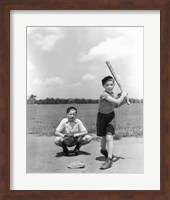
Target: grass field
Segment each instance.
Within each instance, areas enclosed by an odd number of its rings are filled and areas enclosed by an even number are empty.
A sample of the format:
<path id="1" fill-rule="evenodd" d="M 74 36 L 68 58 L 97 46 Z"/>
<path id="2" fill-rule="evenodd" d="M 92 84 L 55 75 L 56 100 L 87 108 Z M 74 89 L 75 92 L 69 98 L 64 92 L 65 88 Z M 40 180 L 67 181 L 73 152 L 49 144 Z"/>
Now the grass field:
<path id="1" fill-rule="evenodd" d="M 55 135 L 55 130 L 59 123 L 66 115 L 66 110 L 70 105 L 68 104 L 59 104 L 55 105 L 27 105 L 27 134 L 35 134 L 40 136 L 42 135 L 51 136 Z M 122 137 L 132 137 L 130 136 L 139 137 L 143 137 L 143 104 L 132 104 L 130 105 L 123 105 L 122 107 L 115 109 L 117 126 L 116 132 L 115 139 L 119 139 Z M 78 109 L 78 117 L 84 124 L 88 130 L 91 134 L 96 133 L 96 129 L 95 125 L 98 105 L 96 104 L 70 104 Z"/>

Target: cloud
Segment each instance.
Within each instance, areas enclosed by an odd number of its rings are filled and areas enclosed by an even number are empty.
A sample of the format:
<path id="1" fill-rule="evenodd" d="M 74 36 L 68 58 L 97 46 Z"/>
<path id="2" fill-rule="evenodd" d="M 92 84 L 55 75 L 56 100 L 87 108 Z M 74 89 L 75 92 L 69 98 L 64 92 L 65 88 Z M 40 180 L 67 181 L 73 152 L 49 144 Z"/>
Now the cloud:
<path id="1" fill-rule="evenodd" d="M 28 35 L 32 41 L 33 45 L 43 51 L 47 51 L 51 50 L 58 40 L 62 38 L 63 37 L 63 33 L 61 29 L 62 28 L 54 27 L 30 27 L 26 29 L 28 30 L 27 31 Z M 31 37 L 30 35 L 31 34 Z"/>
<path id="2" fill-rule="evenodd" d="M 61 35 L 50 34 L 45 36 L 44 36 L 41 34 L 37 34 L 34 36 L 35 44 L 38 48 L 39 47 L 42 51 L 47 51 L 51 50 L 54 45 L 55 45 L 56 41 L 60 39 L 61 37 Z"/>
<path id="3" fill-rule="evenodd" d="M 93 60 L 97 58 L 98 59 L 115 59 L 120 57 L 127 56 L 131 54 L 133 50 L 131 43 L 125 36 L 120 36 L 120 37 L 113 39 L 108 38 L 104 41 L 103 41 L 97 46 L 91 48 L 87 54 L 84 54 L 82 53 L 81 52 L 79 61 L 84 62 Z"/>
<path id="4" fill-rule="evenodd" d="M 33 82 L 34 85 L 39 86 L 43 85 L 43 81 L 38 79 L 35 79 Z"/>
<path id="5" fill-rule="evenodd" d="M 81 82 L 76 82 L 78 83 L 74 83 L 68 86 L 69 88 L 73 88 L 77 87 L 81 85 Z"/>
<path id="6" fill-rule="evenodd" d="M 50 77 L 52 78 L 48 78 L 44 81 L 43 81 L 39 79 L 35 79 L 33 83 L 35 86 L 50 87 L 58 85 L 62 85 L 64 83 L 63 79 L 62 79 L 59 77 Z"/>
<path id="7" fill-rule="evenodd" d="M 34 70 L 35 68 L 35 66 L 30 62 L 28 62 L 27 65 L 27 70 Z"/>
<path id="8" fill-rule="evenodd" d="M 58 84 L 60 85 L 63 84 L 64 81 L 62 81 L 64 80 L 59 77 L 51 77 L 53 78 L 49 78 L 45 80 L 44 84 L 47 86 L 52 86 Z"/>
<path id="9" fill-rule="evenodd" d="M 95 80 L 96 78 L 94 75 L 90 74 L 84 74 L 86 75 L 82 76 L 82 80 L 85 81 L 91 80 Z"/>

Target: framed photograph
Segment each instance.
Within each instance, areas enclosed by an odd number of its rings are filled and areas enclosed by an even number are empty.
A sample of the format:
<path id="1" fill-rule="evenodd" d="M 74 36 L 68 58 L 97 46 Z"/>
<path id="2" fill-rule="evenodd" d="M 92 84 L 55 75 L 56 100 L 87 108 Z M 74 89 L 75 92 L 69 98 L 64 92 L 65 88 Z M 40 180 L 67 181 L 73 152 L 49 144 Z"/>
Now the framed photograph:
<path id="1" fill-rule="evenodd" d="M 168 155 L 169 145 L 169 80 L 168 59 L 169 49 L 168 42 L 169 32 L 168 27 L 169 1 L 129 1 L 124 2 L 118 1 L 109 2 L 101 1 L 45 1 L 8 1 L 3 0 L 0 4 L 0 25 L 0 53 L 1 63 L 0 68 L 1 114 L 1 131 L 0 135 L 1 157 L 0 199 L 124 199 L 157 199 L 164 200 L 170 198 L 169 190 L 170 186 L 169 174 L 170 160 Z"/>

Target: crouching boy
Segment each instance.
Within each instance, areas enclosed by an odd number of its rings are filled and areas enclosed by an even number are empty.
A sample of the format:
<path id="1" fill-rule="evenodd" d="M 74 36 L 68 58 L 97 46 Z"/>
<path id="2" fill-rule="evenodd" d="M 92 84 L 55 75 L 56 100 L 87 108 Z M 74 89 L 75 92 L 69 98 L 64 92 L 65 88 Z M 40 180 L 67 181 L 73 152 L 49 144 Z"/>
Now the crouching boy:
<path id="1" fill-rule="evenodd" d="M 75 146 L 74 151 L 75 155 L 78 155 L 80 150 L 80 147 L 87 144 L 91 142 L 91 137 L 88 133 L 82 122 L 77 117 L 76 119 L 77 113 L 77 109 L 74 107 L 71 107 L 67 108 L 67 117 L 62 120 L 61 121 L 57 128 L 55 133 L 57 136 L 55 139 L 55 144 L 63 148 L 63 153 L 66 157 L 67 156 L 69 155 L 68 146 L 65 141 L 65 138 L 66 136 L 71 134 L 74 138 L 75 142 L 74 141 L 73 146 Z"/>

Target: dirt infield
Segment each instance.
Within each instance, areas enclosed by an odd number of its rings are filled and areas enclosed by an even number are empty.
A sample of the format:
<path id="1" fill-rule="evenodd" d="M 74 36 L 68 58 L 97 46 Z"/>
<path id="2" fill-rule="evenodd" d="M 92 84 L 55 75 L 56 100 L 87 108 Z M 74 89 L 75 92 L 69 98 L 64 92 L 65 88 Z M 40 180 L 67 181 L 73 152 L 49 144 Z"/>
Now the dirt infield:
<path id="1" fill-rule="evenodd" d="M 114 141 L 114 156 L 113 163 L 112 167 L 106 170 L 100 170 L 100 165 L 105 161 L 105 157 L 100 154 L 100 140 L 93 140 L 89 145 L 84 146 L 80 149 L 80 153 L 77 157 L 72 153 L 68 157 L 63 156 L 62 152 L 62 148 L 58 147 L 54 144 L 54 137 L 40 136 L 36 136 L 27 134 L 27 173 L 114 173 L 140 174 L 144 173 L 144 159 L 143 142 L 143 138 L 123 138 L 119 140 Z M 69 163 L 74 161 L 81 161 L 85 163 L 85 167 L 78 169 L 70 169 L 67 167 Z M 69 150 L 73 150 L 73 148 L 69 148 Z"/>

